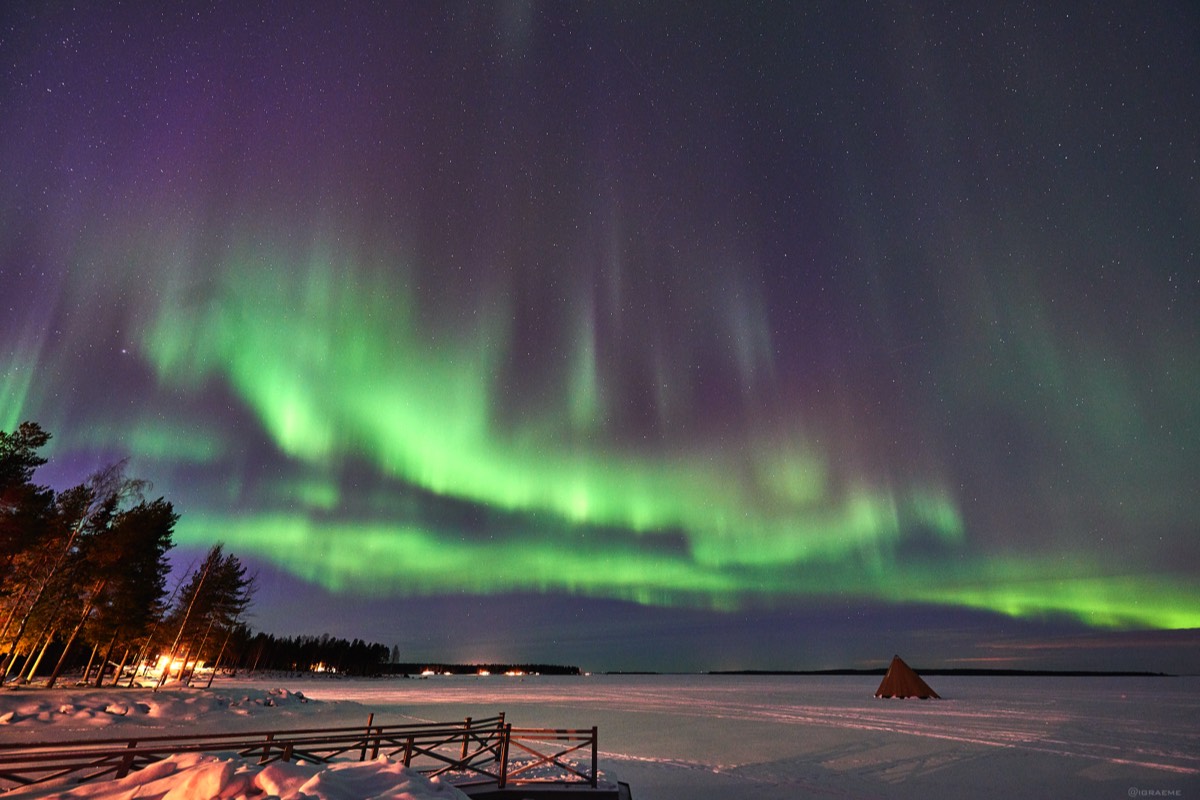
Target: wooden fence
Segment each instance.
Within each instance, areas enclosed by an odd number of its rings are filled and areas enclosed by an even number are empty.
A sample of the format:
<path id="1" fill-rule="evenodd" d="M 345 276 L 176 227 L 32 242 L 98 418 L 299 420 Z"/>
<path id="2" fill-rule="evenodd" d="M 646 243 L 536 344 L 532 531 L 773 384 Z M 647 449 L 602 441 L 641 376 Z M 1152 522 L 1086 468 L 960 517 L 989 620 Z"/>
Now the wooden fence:
<path id="1" fill-rule="evenodd" d="M 363 761 L 385 755 L 430 777 L 439 776 L 460 787 L 494 784 L 498 789 L 535 784 L 598 787 L 597 729 L 514 728 L 501 714 L 483 719 L 466 718 L 463 722 L 375 725 L 371 714 L 366 726 L 234 733 L 147 736 L 32 743 L 0 743 L 0 791 L 67 777 L 79 782 L 105 778 L 119 778 L 169 756 L 183 753 L 234 754 L 263 764 L 278 760 L 317 763 L 351 760 Z"/>

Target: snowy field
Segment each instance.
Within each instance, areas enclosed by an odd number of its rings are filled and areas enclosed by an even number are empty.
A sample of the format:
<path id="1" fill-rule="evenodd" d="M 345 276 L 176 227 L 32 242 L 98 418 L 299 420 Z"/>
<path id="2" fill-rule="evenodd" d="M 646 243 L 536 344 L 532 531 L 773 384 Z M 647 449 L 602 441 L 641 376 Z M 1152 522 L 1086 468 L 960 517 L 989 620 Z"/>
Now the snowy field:
<path id="1" fill-rule="evenodd" d="M 1200 797 L 1200 678 L 1036 678 L 930 677 L 942 701 L 874 700 L 877 677 L 728 676 L 446 677 L 419 679 L 342 680 L 274 676 L 257 680 L 219 679 L 211 691 L 22 690 L 0 692 L 0 742 L 132 735 L 140 731 L 195 732 L 363 724 L 371 711 L 377 724 L 484 717 L 503 710 L 516 726 L 599 727 L 601 770 L 631 784 L 635 800 L 794 800 L 802 798 L 1056 797 L 1061 798 Z M 247 773 L 233 781 L 231 764 L 164 766 L 164 785 L 190 774 L 226 788 L 221 796 L 269 796 L 447 798 L 456 795 L 447 785 L 423 785 L 391 764 L 357 765 L 334 772 L 285 765 L 264 779 Z M 116 797 L 93 788 L 88 797 Z M 200 797 L 198 789 L 172 797 Z"/>

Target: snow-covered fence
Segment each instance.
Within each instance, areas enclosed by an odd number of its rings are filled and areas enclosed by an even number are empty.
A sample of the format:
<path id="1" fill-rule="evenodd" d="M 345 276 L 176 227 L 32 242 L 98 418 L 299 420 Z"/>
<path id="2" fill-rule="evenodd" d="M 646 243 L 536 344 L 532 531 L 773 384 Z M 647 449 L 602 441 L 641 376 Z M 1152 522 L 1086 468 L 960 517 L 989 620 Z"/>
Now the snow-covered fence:
<path id="1" fill-rule="evenodd" d="M 589 729 L 549 729 L 515 728 L 505 724 L 504 753 L 500 761 L 501 773 L 498 786 L 503 789 L 509 783 L 526 784 L 544 782 L 583 782 L 596 789 L 598 782 L 598 730 L 596 725 Z M 590 768 L 582 768 L 573 761 L 565 758 L 585 750 L 590 751 Z M 526 755 L 514 761 L 514 747 Z M 540 774 L 550 774 L 553 778 L 535 777 Z"/>
<path id="2" fill-rule="evenodd" d="M 598 785 L 597 729 L 559 729 L 513 728 L 501 713 L 493 717 L 458 722 L 375 725 L 371 716 L 366 726 L 208 734 L 151 736 L 35 743 L 0 743 L 0 791 L 66 777 L 82 782 L 104 778 L 120 778 L 176 753 L 234 753 L 262 764 L 280 760 L 319 763 L 341 760 L 366 760 L 386 756 L 429 776 L 442 776 L 460 786 L 494 784 L 500 791 L 512 785 L 547 784 Z M 577 762 L 584 754 L 591 757 L 588 766 Z"/>
<path id="3" fill-rule="evenodd" d="M 374 725 L 372 716 L 366 726 L 204 734 L 144 736 L 115 739 L 87 739 L 62 742 L 0 743 L 0 790 L 71 776 L 80 782 L 101 778 L 120 778 L 170 755 L 185 753 L 234 753 L 262 764 L 278 760 L 317 763 L 339 760 L 367 760 L 383 755 L 403 759 L 405 765 L 431 776 L 451 771 L 497 777 L 503 771 L 497 767 L 506 727 L 503 713 L 493 717 L 456 722 Z"/>

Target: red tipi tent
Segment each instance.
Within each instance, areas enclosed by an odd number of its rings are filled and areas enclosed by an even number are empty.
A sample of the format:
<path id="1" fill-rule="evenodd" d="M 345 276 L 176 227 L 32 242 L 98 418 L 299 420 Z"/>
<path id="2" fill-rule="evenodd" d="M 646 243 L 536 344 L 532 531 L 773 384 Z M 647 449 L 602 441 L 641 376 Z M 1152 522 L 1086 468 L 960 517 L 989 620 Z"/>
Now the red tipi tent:
<path id="1" fill-rule="evenodd" d="M 940 698 L 938 694 L 897 655 L 895 655 L 880 685 L 875 694 L 876 698 L 918 698 L 923 699 Z"/>

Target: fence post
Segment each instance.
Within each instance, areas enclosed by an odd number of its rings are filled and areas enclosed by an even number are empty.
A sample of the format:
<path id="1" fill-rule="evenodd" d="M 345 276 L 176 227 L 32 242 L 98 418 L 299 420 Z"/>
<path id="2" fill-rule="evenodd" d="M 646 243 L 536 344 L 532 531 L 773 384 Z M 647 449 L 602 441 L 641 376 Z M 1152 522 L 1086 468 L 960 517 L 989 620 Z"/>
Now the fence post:
<path id="1" fill-rule="evenodd" d="M 509 744 L 511 736 L 511 724 L 507 723 L 504 726 L 501 743 L 501 759 L 500 774 L 498 784 L 498 789 L 505 789 L 507 784 L 508 763 L 509 753 Z"/>
<path id="2" fill-rule="evenodd" d="M 122 759 L 118 768 L 115 778 L 120 779 L 127 776 L 134 762 L 134 754 L 126 754 Z M 128 744 L 128 749 L 136 749 L 137 745 L 137 740 L 130 740 Z"/>
<path id="3" fill-rule="evenodd" d="M 497 731 L 502 734 L 505 724 L 505 712 L 501 711 L 498 715 Z M 492 749 L 493 756 L 492 759 L 493 763 L 499 760 L 499 747 L 495 745 Z"/>
<path id="4" fill-rule="evenodd" d="M 267 733 L 259 763 L 264 764 L 268 762 L 269 753 L 271 744 L 274 738 L 274 732 L 270 733 Z"/>
<path id="5" fill-rule="evenodd" d="M 465 723 L 460 760 L 460 764 L 465 761 L 468 753 L 468 745 L 472 722 L 472 717 L 469 716 L 465 718 Z"/>
<path id="6" fill-rule="evenodd" d="M 360 760 L 365 762 L 369 736 L 370 738 L 371 728 L 373 721 L 373 712 L 371 712 L 368 717 L 367 725 L 365 734 L 360 755 Z"/>
<path id="7" fill-rule="evenodd" d="M 591 743 L 592 747 L 591 756 L 591 779 L 590 784 L 592 788 L 597 788 L 598 782 L 598 726 L 594 725 L 591 730 Z"/>
<path id="8" fill-rule="evenodd" d="M 403 762 L 404 767 L 408 768 L 411 765 L 412 751 L 414 743 L 414 737 L 410 735 L 406 740 Z"/>

